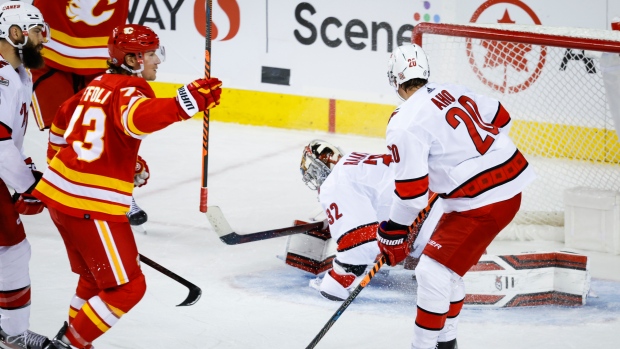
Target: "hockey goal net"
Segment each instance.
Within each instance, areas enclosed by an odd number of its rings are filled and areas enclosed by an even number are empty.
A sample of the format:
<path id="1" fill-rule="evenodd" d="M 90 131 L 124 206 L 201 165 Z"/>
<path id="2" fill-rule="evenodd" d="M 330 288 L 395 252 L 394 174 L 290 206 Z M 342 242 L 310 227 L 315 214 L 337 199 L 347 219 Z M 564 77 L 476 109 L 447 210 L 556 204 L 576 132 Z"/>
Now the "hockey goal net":
<path id="1" fill-rule="evenodd" d="M 512 116 L 513 122 L 510 132 L 511 137 L 537 171 L 538 179 L 524 191 L 521 210 L 515 220 L 515 224 L 562 227 L 564 222 L 563 193 L 567 188 L 586 187 L 609 190 L 620 190 L 620 148 L 608 102 L 600 62 L 607 55 L 620 54 L 620 32 L 614 31 L 520 25 L 457 25 L 422 23 L 415 26 L 412 41 L 422 46 L 429 57 L 431 81 L 466 85 L 473 90 L 499 99 Z"/>

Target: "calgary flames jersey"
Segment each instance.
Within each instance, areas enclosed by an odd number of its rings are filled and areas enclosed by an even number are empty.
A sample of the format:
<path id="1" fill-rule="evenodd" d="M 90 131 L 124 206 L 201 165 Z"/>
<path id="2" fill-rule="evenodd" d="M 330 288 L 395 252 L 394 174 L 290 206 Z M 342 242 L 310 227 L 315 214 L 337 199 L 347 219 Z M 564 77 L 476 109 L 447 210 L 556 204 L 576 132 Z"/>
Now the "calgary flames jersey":
<path id="1" fill-rule="evenodd" d="M 53 68 L 83 75 L 88 75 L 102 73 L 107 67 L 106 62 L 108 58 L 107 42 L 110 34 L 115 27 L 126 23 L 129 9 L 129 0 L 118 0 L 114 1 L 102 0 L 77 1 L 73 0 L 34 0 L 33 5 L 41 11 L 51 30 L 51 39 L 44 47 L 43 53 L 47 65 Z"/>
<path id="2" fill-rule="evenodd" d="M 120 74 L 104 74 L 94 79 L 82 92 L 77 94 L 62 105 L 55 120 L 70 120 L 65 130 L 57 129 L 66 143 L 51 160 L 48 167 L 33 194 L 47 205 L 72 216 L 111 221 L 126 221 L 125 215 L 131 203 L 135 162 L 141 141 L 148 134 L 163 128 L 174 122 L 183 120 L 179 117 L 174 98 L 154 98 L 154 92 L 144 79 Z M 59 137 L 56 142 L 62 144 Z"/>

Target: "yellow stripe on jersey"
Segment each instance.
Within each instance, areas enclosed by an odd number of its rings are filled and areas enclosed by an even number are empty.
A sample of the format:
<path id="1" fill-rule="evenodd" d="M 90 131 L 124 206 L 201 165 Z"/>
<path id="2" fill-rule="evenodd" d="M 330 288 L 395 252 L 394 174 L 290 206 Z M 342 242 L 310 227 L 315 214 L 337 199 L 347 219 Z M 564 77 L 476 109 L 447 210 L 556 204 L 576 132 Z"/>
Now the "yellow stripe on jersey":
<path id="1" fill-rule="evenodd" d="M 105 303 L 114 315 L 119 318 L 123 316 L 126 313 L 121 310 L 107 303 Z"/>
<path id="2" fill-rule="evenodd" d="M 147 98 L 141 98 L 137 100 L 136 101 L 128 111 L 127 123 L 127 127 L 129 130 L 131 132 L 138 136 L 148 134 L 148 132 L 143 132 L 136 128 L 136 127 L 133 121 L 133 116 L 135 111 L 139 105 L 149 99 Z"/>
<path id="3" fill-rule="evenodd" d="M 105 332 L 110 329 L 110 327 L 102 321 L 88 303 L 85 303 L 83 307 L 81 309 L 90 320 L 97 328 L 103 332 Z"/>
<path id="4" fill-rule="evenodd" d="M 53 123 L 52 124 L 50 128 L 50 131 L 60 136 L 63 136 L 66 131 L 66 130 L 60 128 Z"/>
<path id="5" fill-rule="evenodd" d="M 77 315 L 78 311 L 74 310 L 76 309 L 70 308 L 69 309 L 69 318 L 73 319 Z"/>
<path id="6" fill-rule="evenodd" d="M 120 216 L 125 214 L 128 210 L 129 206 L 125 206 L 110 204 L 88 199 L 89 198 L 78 198 L 62 192 L 51 186 L 46 181 L 40 181 L 37 185 L 36 189 L 47 197 L 63 205 L 68 207 L 87 211 L 98 212 L 107 214 Z M 51 161 L 53 162 L 57 159 L 56 157 Z"/>
<path id="7" fill-rule="evenodd" d="M 109 40 L 108 36 L 97 37 L 83 38 L 79 38 L 71 36 L 56 29 L 53 29 L 53 40 L 57 41 L 70 46 L 83 48 L 98 47 L 107 47 L 108 40 Z"/>
<path id="8" fill-rule="evenodd" d="M 69 168 L 59 159 L 56 156 L 49 165 L 64 177 L 77 184 L 83 184 L 89 186 L 97 186 L 103 188 L 115 190 L 131 195 L 132 195 L 134 184 L 133 182 L 128 182 L 113 178 L 100 175 L 79 172 Z"/>
<path id="9" fill-rule="evenodd" d="M 61 55 L 56 52 L 49 49 L 44 48 L 42 52 L 45 57 L 53 61 L 62 65 L 72 67 L 78 69 L 108 69 L 107 60 L 103 58 L 94 58 L 90 59 L 82 58 L 71 58 Z"/>
<path id="10" fill-rule="evenodd" d="M 129 282 L 127 276 L 121 263 L 119 254 L 114 243 L 110 232 L 107 225 L 104 221 L 99 220 L 95 220 L 101 234 L 102 241 L 107 252 L 109 256 L 110 261 L 117 277 L 119 285 Z"/>

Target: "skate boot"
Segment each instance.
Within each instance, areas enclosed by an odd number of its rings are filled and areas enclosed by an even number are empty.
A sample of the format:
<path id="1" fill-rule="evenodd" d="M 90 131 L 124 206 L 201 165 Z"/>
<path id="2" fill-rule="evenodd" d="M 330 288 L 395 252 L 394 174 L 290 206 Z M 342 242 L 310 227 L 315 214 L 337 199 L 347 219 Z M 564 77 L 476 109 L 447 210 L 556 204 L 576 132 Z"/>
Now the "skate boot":
<path id="1" fill-rule="evenodd" d="M 134 226 L 138 226 L 143 224 L 147 222 L 148 218 L 146 212 L 141 209 L 136 203 L 134 198 L 132 196 L 132 201 L 130 209 L 130 211 L 126 214 L 128 218 L 130 225 Z"/>
<path id="2" fill-rule="evenodd" d="M 53 338 L 49 347 L 43 349 L 78 349 L 78 348 L 66 342 L 65 332 L 66 332 L 68 327 L 68 323 L 65 321 L 63 325 L 57 335 Z"/>
<path id="3" fill-rule="evenodd" d="M 451 340 L 446 342 L 438 342 L 435 348 L 438 349 L 458 349 L 456 339 Z"/>
<path id="4" fill-rule="evenodd" d="M 38 334 L 27 330 L 21 334 L 11 336 L 6 333 L 0 328 L 0 348 L 7 349 L 48 349 L 51 342 L 47 337 Z"/>

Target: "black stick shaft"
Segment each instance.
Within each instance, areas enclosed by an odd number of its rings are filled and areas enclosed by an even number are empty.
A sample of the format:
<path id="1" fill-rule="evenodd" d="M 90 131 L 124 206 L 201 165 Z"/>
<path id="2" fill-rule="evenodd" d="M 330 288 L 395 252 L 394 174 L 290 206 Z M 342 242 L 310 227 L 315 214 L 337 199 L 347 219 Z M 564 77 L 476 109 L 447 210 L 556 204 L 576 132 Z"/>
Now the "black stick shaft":
<path id="1" fill-rule="evenodd" d="M 183 285 L 189 289 L 189 293 L 185 300 L 178 305 L 180 306 L 187 306 L 195 304 L 200 298 L 202 293 L 201 289 L 197 286 L 164 267 L 152 260 L 148 258 L 141 254 L 139 254 L 140 261 L 145 264 L 165 275 L 178 282 Z"/>

